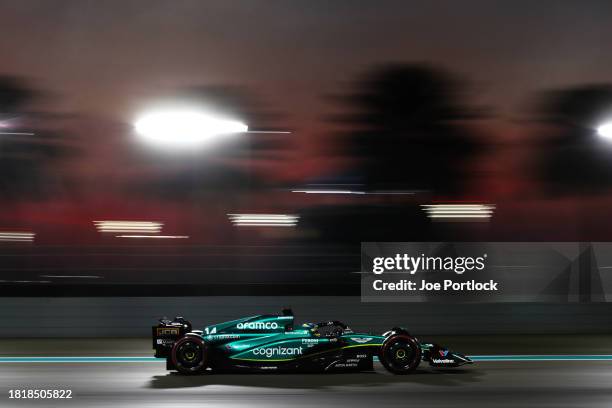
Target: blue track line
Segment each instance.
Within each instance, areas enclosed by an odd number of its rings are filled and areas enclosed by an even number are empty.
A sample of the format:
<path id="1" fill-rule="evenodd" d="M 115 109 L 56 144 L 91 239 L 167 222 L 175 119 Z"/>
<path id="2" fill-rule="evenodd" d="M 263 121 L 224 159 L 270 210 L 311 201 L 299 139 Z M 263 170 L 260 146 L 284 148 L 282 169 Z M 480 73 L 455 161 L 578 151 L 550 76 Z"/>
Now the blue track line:
<path id="1" fill-rule="evenodd" d="M 59 356 L 55 357 L 45 356 L 20 356 L 8 357 L 0 357 L 0 363 L 144 363 L 156 362 L 161 363 L 165 360 L 152 357 L 148 357 L 130 356 L 126 357 L 120 356 Z M 517 362 L 550 361 L 612 361 L 612 355 L 474 355 L 468 357 L 475 362 Z"/>

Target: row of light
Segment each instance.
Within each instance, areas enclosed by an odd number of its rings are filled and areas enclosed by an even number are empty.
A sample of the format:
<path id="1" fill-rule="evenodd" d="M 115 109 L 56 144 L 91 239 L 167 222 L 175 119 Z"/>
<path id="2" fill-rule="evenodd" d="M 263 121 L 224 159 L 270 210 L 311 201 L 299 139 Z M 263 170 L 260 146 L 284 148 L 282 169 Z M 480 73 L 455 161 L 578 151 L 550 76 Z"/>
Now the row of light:
<path id="1" fill-rule="evenodd" d="M 93 221 L 94 224 L 99 232 L 106 233 L 145 233 L 156 234 L 160 232 L 164 224 L 160 222 L 142 221 Z"/>
<path id="2" fill-rule="evenodd" d="M 217 140 L 230 135 L 248 132 L 248 126 L 240 121 L 225 117 L 195 106 L 190 107 L 182 105 L 159 107 L 140 116 L 134 123 L 135 133 L 148 143 L 160 145 L 165 148 L 172 147 L 192 148 L 196 146 L 208 145 Z M 601 123 L 595 130 L 600 136 L 607 139 L 612 139 L 612 122 Z M 291 133 L 289 132 L 268 132 L 272 133 Z M 7 134 L 21 134 L 7 132 Z M 346 194 L 345 191 L 339 194 Z"/>
<path id="3" fill-rule="evenodd" d="M 136 238 L 155 239 L 188 239 L 189 237 L 190 236 L 182 235 L 118 235 L 115 237 L 120 238 Z"/>
<path id="4" fill-rule="evenodd" d="M 404 191 L 400 190 L 386 191 L 365 191 L 353 190 L 331 189 L 303 189 L 299 190 L 292 190 L 293 193 L 316 194 L 341 195 L 413 195 L 416 193 L 413 191 Z"/>
<path id="5" fill-rule="evenodd" d="M 5 242 L 33 242 L 35 237 L 35 233 L 31 232 L 16 232 L 0 231 L 0 241 Z"/>
<path id="6" fill-rule="evenodd" d="M 227 214 L 230 221 L 234 226 L 241 227 L 292 227 L 296 226 L 299 220 L 299 215 L 283 214 Z"/>
<path id="7" fill-rule="evenodd" d="M 432 204 L 421 206 L 429 218 L 436 220 L 487 220 L 492 217 L 495 207 L 494 205 L 490 204 Z"/>
<path id="8" fill-rule="evenodd" d="M 109 221 L 97 221 L 93 222 L 99 232 L 118 234 L 114 237 L 123 238 L 150 239 L 189 239 L 188 235 L 159 235 L 163 227 L 163 223 L 148 221 Z M 491 218 L 495 209 L 495 205 L 489 204 L 430 204 L 421 206 L 429 218 L 436 220 L 487 220 Z M 239 227 L 295 227 L 299 221 L 300 216 L 293 214 L 241 214 L 233 213 L 227 215 L 233 225 Z M 0 232 L 0 242 L 33 242 L 36 234 L 32 232 Z"/>
<path id="9" fill-rule="evenodd" d="M 114 236 L 120 238 L 153 239 L 186 239 L 190 236 L 182 235 L 158 235 L 162 230 L 164 224 L 162 222 L 144 221 L 126 221 L 107 220 L 103 221 L 95 221 L 93 222 L 99 232 L 104 233 L 120 234 Z"/>

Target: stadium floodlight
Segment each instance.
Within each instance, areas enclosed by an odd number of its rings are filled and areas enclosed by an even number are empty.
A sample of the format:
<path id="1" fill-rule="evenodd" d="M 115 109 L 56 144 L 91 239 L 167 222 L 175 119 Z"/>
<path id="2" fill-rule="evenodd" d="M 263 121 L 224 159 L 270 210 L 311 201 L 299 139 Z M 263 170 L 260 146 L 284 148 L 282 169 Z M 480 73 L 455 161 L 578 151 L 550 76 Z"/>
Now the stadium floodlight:
<path id="1" fill-rule="evenodd" d="M 601 125 L 597 128 L 597 132 L 600 137 L 607 139 L 612 139 L 612 122 L 608 122 Z"/>
<path id="2" fill-rule="evenodd" d="M 162 110 L 149 112 L 138 118 L 134 124 L 136 132 L 143 140 L 149 143 L 166 147 L 188 148 L 199 147 L 218 141 L 221 137 L 248 131 L 248 126 L 242 122 L 222 117 L 200 110 L 178 109 L 174 110 Z"/>

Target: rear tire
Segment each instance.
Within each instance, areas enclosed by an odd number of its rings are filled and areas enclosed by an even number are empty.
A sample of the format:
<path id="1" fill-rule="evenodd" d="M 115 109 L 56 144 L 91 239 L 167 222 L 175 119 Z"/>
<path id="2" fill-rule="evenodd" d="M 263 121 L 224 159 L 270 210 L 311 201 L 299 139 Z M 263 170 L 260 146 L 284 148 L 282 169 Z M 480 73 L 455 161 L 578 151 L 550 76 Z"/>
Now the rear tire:
<path id="1" fill-rule="evenodd" d="M 172 348 L 171 355 L 172 363 L 174 367 L 179 373 L 189 375 L 199 374 L 205 371 L 207 367 L 208 359 L 207 347 L 201 337 L 193 335 L 188 335 L 175 342 Z"/>
<path id="2" fill-rule="evenodd" d="M 401 334 L 395 334 L 386 339 L 381 348 L 379 358 L 384 367 L 391 373 L 402 375 L 411 373 L 417 368 L 421 361 L 421 349 L 417 340 L 409 335 Z"/>

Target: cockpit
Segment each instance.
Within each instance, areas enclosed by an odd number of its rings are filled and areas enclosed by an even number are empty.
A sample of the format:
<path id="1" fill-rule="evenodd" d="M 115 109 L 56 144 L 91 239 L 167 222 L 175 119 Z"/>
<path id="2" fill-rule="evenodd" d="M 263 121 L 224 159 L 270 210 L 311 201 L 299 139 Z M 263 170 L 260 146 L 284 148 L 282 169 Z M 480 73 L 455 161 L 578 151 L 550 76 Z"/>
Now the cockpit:
<path id="1" fill-rule="evenodd" d="M 309 330 L 311 334 L 315 337 L 336 337 L 340 336 L 344 334 L 353 333 L 352 329 L 343 323 L 339 321 L 328 321 L 330 322 L 310 323 L 303 323 L 302 328 Z"/>

